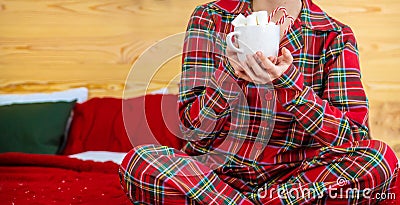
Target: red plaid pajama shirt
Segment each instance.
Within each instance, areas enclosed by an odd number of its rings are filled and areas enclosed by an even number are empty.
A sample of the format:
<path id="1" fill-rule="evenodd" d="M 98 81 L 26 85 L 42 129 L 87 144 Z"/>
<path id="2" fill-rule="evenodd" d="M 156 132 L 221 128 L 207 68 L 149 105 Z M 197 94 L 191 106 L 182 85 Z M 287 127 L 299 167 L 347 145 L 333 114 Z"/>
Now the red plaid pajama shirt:
<path id="1" fill-rule="evenodd" d="M 135 147 L 125 158 L 120 170 L 121 182 L 131 201 L 140 204 L 336 204 L 372 204 L 380 201 L 374 197 L 378 193 L 388 193 L 393 185 L 397 174 L 397 158 L 391 149 L 382 142 L 369 139 L 367 123 L 368 115 L 368 102 L 362 85 L 356 40 L 350 28 L 331 18 L 310 0 L 304 0 L 301 14 L 281 41 L 280 47 L 286 47 L 293 54 L 294 62 L 281 77 L 273 81 L 270 86 L 258 85 L 245 81 L 235 76 L 229 62 L 224 56 L 225 45 L 223 36 L 233 30 L 231 22 L 239 13 L 248 15 L 252 12 L 250 0 L 221 0 L 197 7 L 191 16 L 185 41 L 179 107 L 183 131 L 188 142 L 182 150 L 153 145 Z M 235 105 L 241 95 L 243 104 Z"/>

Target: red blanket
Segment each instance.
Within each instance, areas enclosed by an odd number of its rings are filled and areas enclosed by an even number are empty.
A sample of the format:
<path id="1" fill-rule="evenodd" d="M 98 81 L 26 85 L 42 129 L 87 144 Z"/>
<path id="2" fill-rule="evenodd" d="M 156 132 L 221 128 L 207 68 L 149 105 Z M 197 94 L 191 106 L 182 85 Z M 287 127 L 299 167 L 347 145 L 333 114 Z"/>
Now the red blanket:
<path id="1" fill-rule="evenodd" d="M 119 183 L 118 172 L 118 165 L 112 162 L 103 163 L 90 161 L 84 161 L 63 156 L 44 155 L 16 153 L 5 153 L 0 155 L 0 200 L 1 204 L 131 204 L 123 192 Z"/>
<path id="2" fill-rule="evenodd" d="M 115 205 L 122 204 L 131 204 L 121 189 L 117 172 L 119 166 L 112 162 L 108 162 L 102 163 L 90 161 L 84 161 L 64 156 L 15 153 L 0 154 L 0 200 L 1 204 L 55 204 L 59 205 L 68 204 L 111 204 Z M 387 200 L 381 204 L 397 204 L 395 200 Z M 391 191 L 396 193 L 396 197 L 400 197 L 399 189 Z"/>

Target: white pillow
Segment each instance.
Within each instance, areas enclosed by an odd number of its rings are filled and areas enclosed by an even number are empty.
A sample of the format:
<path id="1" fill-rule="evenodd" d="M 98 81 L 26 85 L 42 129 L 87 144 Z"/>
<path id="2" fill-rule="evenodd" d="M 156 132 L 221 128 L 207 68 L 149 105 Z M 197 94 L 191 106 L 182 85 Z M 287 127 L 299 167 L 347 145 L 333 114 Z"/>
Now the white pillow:
<path id="1" fill-rule="evenodd" d="M 47 93 L 22 94 L 0 94 L 0 106 L 3 105 L 8 105 L 18 103 L 32 103 L 49 102 L 66 101 L 70 101 L 77 100 L 78 103 L 82 103 L 88 99 L 88 89 L 84 87 L 72 89 L 57 92 Z"/>

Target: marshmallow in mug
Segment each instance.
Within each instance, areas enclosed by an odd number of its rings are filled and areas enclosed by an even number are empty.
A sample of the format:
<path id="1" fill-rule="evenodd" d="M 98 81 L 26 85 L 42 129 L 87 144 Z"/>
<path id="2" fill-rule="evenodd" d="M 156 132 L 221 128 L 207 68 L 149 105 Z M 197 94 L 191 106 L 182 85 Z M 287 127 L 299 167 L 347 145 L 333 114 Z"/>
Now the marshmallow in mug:
<path id="1" fill-rule="evenodd" d="M 247 21 L 246 25 L 249 26 L 256 26 L 257 24 L 257 16 L 254 14 L 250 14 L 252 15 L 247 16 L 246 21 Z"/>
<path id="2" fill-rule="evenodd" d="M 244 15 L 240 14 L 232 21 L 232 25 L 236 27 L 244 26 L 261 25 L 266 25 L 269 23 L 268 20 L 268 12 L 266 11 L 257 11 L 259 12 L 254 12 L 246 18 Z"/>
<path id="3" fill-rule="evenodd" d="M 255 12 L 255 14 L 257 17 L 258 26 L 259 25 L 267 25 L 269 23 L 268 20 L 269 19 L 268 12 L 266 11 L 258 11 L 260 12 Z"/>
<path id="4" fill-rule="evenodd" d="M 243 26 L 245 26 L 247 23 L 246 17 L 244 15 L 240 14 L 232 21 L 232 25 L 236 27 Z"/>

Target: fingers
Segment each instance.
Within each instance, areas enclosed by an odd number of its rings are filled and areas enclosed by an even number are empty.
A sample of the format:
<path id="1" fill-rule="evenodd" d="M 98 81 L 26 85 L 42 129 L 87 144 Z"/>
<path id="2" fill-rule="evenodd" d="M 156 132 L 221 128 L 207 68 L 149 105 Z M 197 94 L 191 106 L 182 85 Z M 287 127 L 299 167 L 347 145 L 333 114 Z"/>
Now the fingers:
<path id="1" fill-rule="evenodd" d="M 274 66 L 275 66 L 272 61 L 268 59 L 270 58 L 265 57 L 262 52 L 257 52 L 256 55 L 260 60 L 260 63 L 263 68 L 267 71 L 269 72 L 273 72 Z"/>
<path id="2" fill-rule="evenodd" d="M 235 71 L 243 71 L 242 66 L 240 62 L 237 58 L 229 58 L 229 62 Z"/>
<path id="3" fill-rule="evenodd" d="M 250 82 L 255 82 L 256 77 L 254 73 L 250 67 L 248 61 L 247 63 L 247 59 L 246 61 L 242 63 L 242 65 L 243 71 L 239 71 L 235 72 L 238 77 Z"/>
<path id="4" fill-rule="evenodd" d="M 252 81 L 250 77 L 243 71 L 235 71 L 235 75 L 240 78 L 250 82 Z"/>
<path id="5" fill-rule="evenodd" d="M 261 61 L 262 61 L 266 59 L 257 59 L 253 57 L 255 56 L 249 55 L 246 56 L 247 61 L 245 62 L 247 62 L 249 66 L 252 70 L 255 75 L 255 76 L 259 76 L 263 71 L 265 72 L 260 66 Z"/>
<path id="6" fill-rule="evenodd" d="M 282 59 L 281 60 L 278 56 L 276 59 L 276 61 L 275 65 L 276 65 L 280 64 Z"/>
<path id="7" fill-rule="evenodd" d="M 273 64 L 277 64 L 278 58 L 275 56 L 269 56 L 268 58 Z"/>
<path id="8" fill-rule="evenodd" d="M 260 65 L 261 63 L 262 65 L 264 61 L 268 61 L 272 64 L 268 59 L 264 56 L 260 58 L 256 55 L 252 56 L 252 55 L 247 56 L 247 61 L 246 61 L 251 69 L 253 74 L 253 76 L 249 75 L 253 80 L 254 82 L 263 84 L 268 83 L 271 79 L 269 74 L 266 69 L 262 68 Z"/>
<path id="9" fill-rule="evenodd" d="M 246 62 L 240 62 L 237 56 L 237 53 L 227 48 L 228 57 L 230 57 L 229 60 L 235 72 L 235 75 L 242 79 L 259 84 L 263 84 L 267 83 L 280 76 L 287 68 L 288 64 L 292 64 L 293 58 L 289 50 L 285 48 L 281 48 L 282 55 L 278 57 L 272 56 L 266 57 L 262 52 L 258 52 L 253 55 L 246 55 Z"/>
<path id="10" fill-rule="evenodd" d="M 249 59 L 249 55 L 247 55 L 246 58 L 247 59 L 243 64 L 245 65 L 241 68 L 243 68 L 245 73 L 251 78 L 251 82 L 254 82 L 256 78 L 256 76 L 254 70 L 250 67 L 252 66 L 248 59 Z"/>

